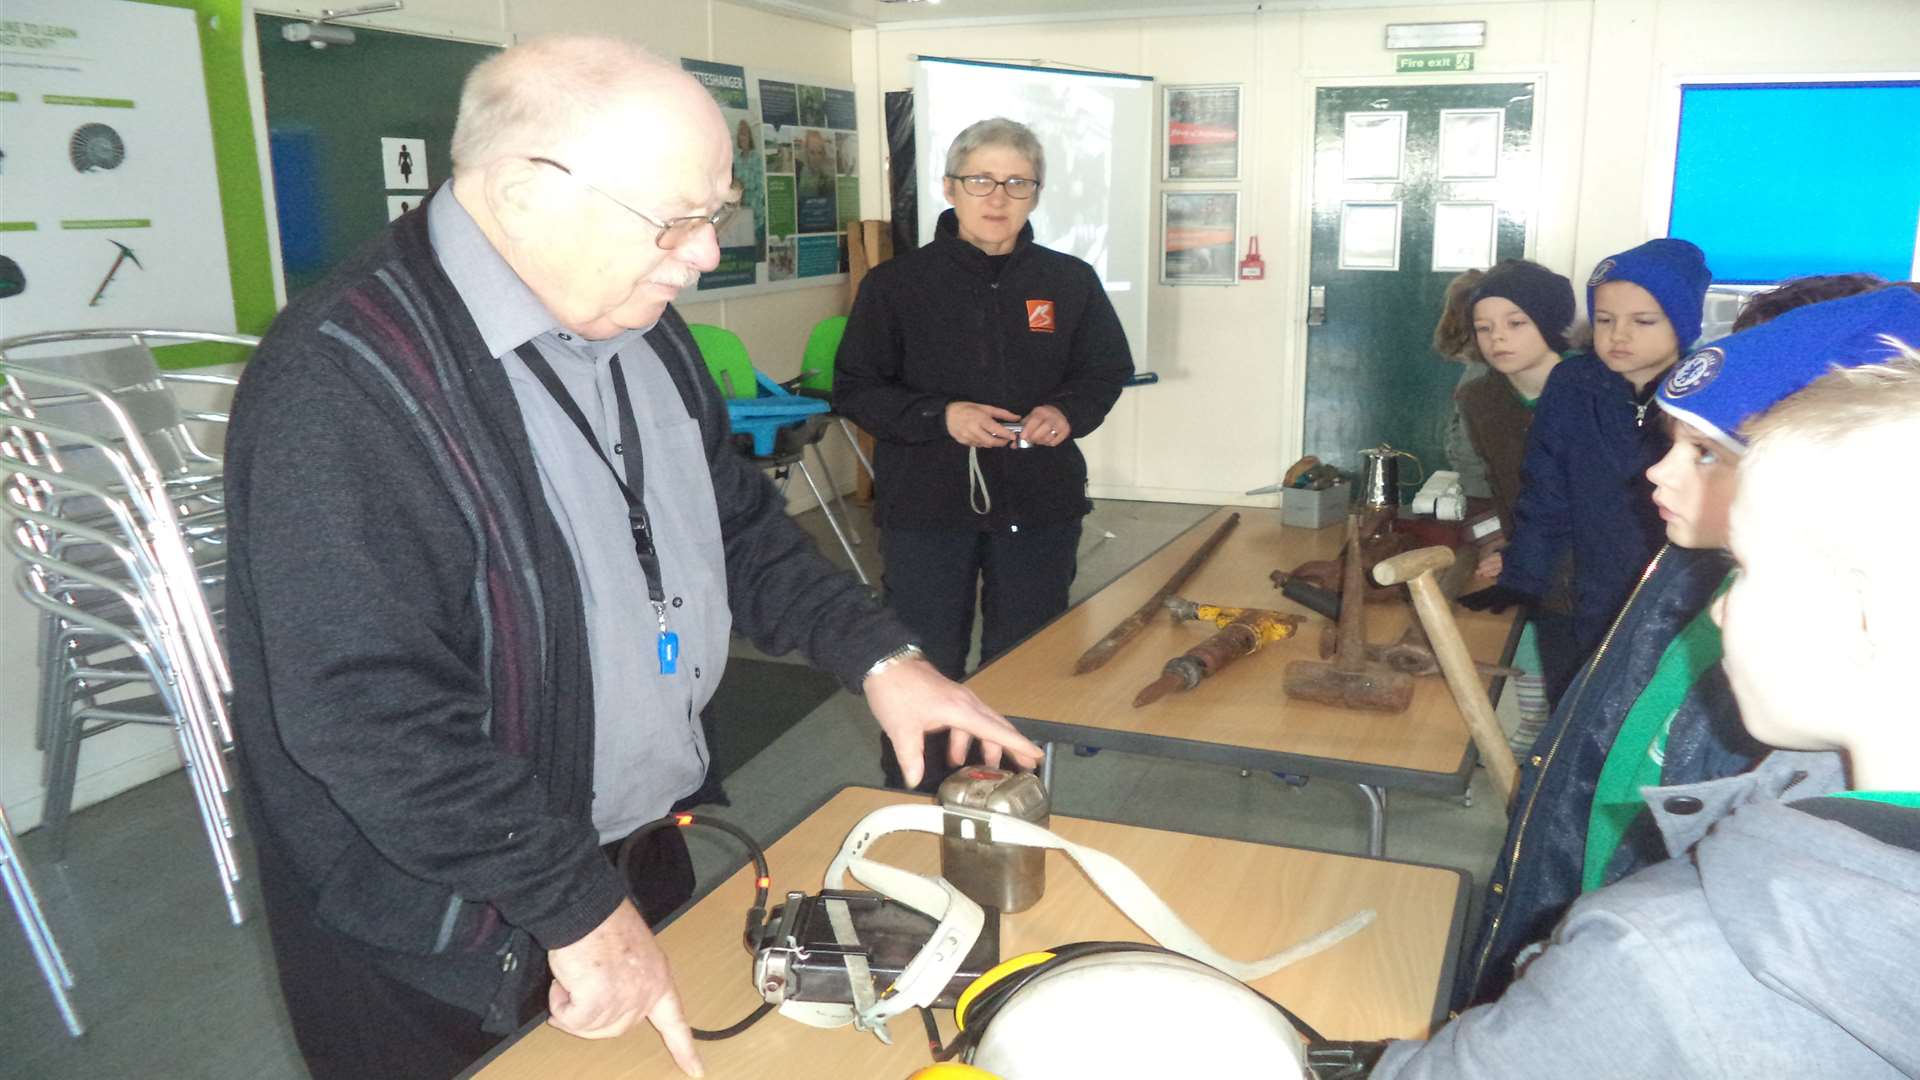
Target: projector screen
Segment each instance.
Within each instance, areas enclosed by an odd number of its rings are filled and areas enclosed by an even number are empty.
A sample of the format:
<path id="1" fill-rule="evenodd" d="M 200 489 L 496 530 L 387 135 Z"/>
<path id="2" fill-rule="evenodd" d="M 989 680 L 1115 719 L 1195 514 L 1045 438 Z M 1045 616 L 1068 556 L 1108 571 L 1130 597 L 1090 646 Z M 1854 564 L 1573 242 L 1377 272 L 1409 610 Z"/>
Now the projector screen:
<path id="1" fill-rule="evenodd" d="M 1717 283 L 1766 284 L 1809 274 L 1869 272 L 1897 281 L 1920 273 L 1916 239 L 1920 220 L 1920 81 L 1876 81 L 1851 83 L 1684 84 L 1668 235 L 1689 239 L 1704 248 Z"/>
<path id="2" fill-rule="evenodd" d="M 947 147 L 962 130 L 978 120 L 1001 116 L 1027 124 L 1039 137 L 1046 156 L 1046 182 L 1030 220 L 1038 243 L 1079 257 L 1094 267 L 1118 313 L 1139 372 L 1153 368 L 1147 349 L 1147 288 L 1152 265 L 1151 194 L 1154 128 L 1153 85 L 1151 78 L 920 56 L 915 71 L 914 97 L 920 238 L 931 240 L 937 217 L 947 206 L 942 187 Z"/>

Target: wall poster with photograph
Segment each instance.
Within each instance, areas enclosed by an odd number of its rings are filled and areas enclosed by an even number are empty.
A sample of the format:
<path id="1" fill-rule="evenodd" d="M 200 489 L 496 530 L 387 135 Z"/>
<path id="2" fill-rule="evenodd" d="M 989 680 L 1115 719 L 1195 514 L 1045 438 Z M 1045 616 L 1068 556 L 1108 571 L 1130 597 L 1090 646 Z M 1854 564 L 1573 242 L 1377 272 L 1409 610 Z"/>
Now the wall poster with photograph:
<path id="1" fill-rule="evenodd" d="M 1165 180 L 1236 180 L 1240 178 L 1241 87 L 1237 84 L 1168 86 L 1164 95 Z"/>
<path id="2" fill-rule="evenodd" d="M 742 208 L 720 233 L 721 261 L 714 271 L 703 274 L 697 286 L 698 299 L 720 298 L 766 287 L 788 288 L 840 280 L 846 272 L 845 223 L 859 217 L 857 109 L 853 89 L 758 72 L 740 66 L 682 58 L 682 68 L 703 84 L 720 107 L 735 145 L 733 176 L 742 193 Z"/>
<path id="3" fill-rule="evenodd" d="M 1170 285 L 1228 285 L 1235 284 L 1238 216 L 1238 192 L 1223 191 L 1163 191 L 1161 282 Z"/>

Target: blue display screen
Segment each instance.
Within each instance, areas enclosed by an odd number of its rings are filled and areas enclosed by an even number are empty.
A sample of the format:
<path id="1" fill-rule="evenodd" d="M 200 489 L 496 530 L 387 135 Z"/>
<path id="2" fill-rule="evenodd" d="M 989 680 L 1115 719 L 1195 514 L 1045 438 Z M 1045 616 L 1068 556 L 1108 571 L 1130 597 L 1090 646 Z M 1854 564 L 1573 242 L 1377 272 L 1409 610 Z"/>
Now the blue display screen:
<path id="1" fill-rule="evenodd" d="M 1707 85 L 1683 85 L 1673 196 L 1668 235 L 1690 240 L 1704 248 L 1717 283 L 1769 283 L 1810 274 L 1869 272 L 1894 281 L 1912 277 L 1920 212 L 1920 81 L 1889 82 Z"/>

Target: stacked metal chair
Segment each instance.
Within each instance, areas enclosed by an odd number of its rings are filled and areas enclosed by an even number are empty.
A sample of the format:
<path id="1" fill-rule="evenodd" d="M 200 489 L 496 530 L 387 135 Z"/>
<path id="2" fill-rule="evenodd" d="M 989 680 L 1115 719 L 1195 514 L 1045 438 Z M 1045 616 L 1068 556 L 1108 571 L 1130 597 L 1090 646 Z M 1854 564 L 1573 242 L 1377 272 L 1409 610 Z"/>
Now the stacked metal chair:
<path id="1" fill-rule="evenodd" d="M 68 992 L 74 986 L 74 980 L 41 909 L 23 862 L 16 851 L 14 835 L 3 809 L 0 809 L 0 884 L 4 886 L 27 938 L 30 950 L 42 972 L 64 1023 L 73 1037 L 84 1035 L 84 1028 Z"/>
<path id="2" fill-rule="evenodd" d="M 16 587 L 43 614 L 38 734 L 45 757 L 47 796 L 44 820 L 56 852 L 61 852 L 83 740 L 130 723 L 170 727 L 189 778 L 230 917 L 238 925 L 243 919 L 225 753 L 232 742 L 226 707 L 232 685 L 221 640 L 219 597 L 224 595 L 224 498 L 220 459 L 196 443 L 189 422 L 225 420 L 219 413 L 182 411 L 173 392 L 178 383 L 233 384 L 232 378 L 159 371 L 148 343 L 201 341 L 253 346 L 256 338 L 184 331 L 93 330 L 32 335 L 0 340 L 0 484 L 4 484 L 8 550 L 17 560 Z"/>

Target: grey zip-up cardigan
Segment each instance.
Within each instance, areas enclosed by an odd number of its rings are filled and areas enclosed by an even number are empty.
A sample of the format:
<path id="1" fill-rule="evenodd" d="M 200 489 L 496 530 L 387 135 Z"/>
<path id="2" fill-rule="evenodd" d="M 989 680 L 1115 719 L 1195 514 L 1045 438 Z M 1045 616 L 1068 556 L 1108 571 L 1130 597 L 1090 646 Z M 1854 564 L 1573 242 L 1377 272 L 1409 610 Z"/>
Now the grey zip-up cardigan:
<path id="1" fill-rule="evenodd" d="M 607 917 L 625 895 L 624 883 L 602 855 L 591 819 L 594 740 L 593 695 L 578 579 L 541 487 L 513 391 L 431 251 L 423 207 L 405 216 L 279 316 L 244 373 L 234 404 L 226 468 L 230 526 L 229 631 L 241 780 L 257 844 L 271 845 L 322 923 L 367 946 L 383 971 L 508 1030 L 544 965 L 544 951 L 577 941 Z M 911 639 L 856 581 L 822 559 L 767 478 L 728 447 L 727 415 L 683 322 L 670 308 L 648 337 L 701 427 L 726 549 L 727 597 L 736 630 L 775 655 L 798 649 L 854 690 L 871 663 Z"/>

